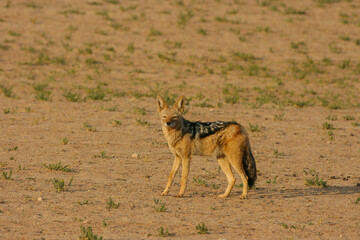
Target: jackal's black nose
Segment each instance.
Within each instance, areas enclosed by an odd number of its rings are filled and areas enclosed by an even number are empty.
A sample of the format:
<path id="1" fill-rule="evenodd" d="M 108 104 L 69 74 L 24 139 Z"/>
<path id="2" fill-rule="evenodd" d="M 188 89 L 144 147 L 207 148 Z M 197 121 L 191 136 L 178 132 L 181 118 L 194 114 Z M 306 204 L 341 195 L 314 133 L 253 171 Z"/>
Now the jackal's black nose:
<path id="1" fill-rule="evenodd" d="M 169 120 L 166 124 L 169 126 L 170 124 L 171 126 L 171 122 Z"/>

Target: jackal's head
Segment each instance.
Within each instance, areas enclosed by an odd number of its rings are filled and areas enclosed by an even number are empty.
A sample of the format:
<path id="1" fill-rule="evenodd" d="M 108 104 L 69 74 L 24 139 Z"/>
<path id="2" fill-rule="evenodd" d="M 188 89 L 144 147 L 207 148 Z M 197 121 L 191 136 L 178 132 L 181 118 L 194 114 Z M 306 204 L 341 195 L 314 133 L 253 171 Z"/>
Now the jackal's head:
<path id="1" fill-rule="evenodd" d="M 162 126 L 166 127 L 167 128 L 177 129 L 181 127 L 182 121 L 182 116 L 181 116 L 184 111 L 184 96 L 180 97 L 172 107 L 169 107 L 165 101 L 161 96 L 157 96 L 158 106 L 158 110 L 161 120 Z"/>

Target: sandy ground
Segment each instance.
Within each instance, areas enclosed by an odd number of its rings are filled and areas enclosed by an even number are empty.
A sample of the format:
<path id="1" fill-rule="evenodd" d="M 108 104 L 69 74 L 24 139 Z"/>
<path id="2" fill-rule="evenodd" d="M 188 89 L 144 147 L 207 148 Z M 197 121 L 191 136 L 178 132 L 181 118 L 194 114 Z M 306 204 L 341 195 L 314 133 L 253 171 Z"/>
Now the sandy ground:
<path id="1" fill-rule="evenodd" d="M 0 146 L 0 239 L 78 239 L 83 234 L 79 226 L 92 227 L 93 233 L 106 239 L 156 239 L 161 238 L 188 239 L 360 239 L 359 209 L 360 185 L 360 3 L 356 1 L 285 1 L 281 0 L 237 1 L 119 1 L 115 0 L 81 1 L 9 1 L 0 2 Z M 173 157 L 162 134 L 155 98 L 159 93 L 171 102 L 181 95 L 186 97 L 186 118 L 195 121 L 236 120 L 248 129 L 258 172 L 256 187 L 250 190 L 248 199 L 240 200 L 241 191 L 239 175 L 231 195 L 226 199 L 217 198 L 226 189 L 226 179 L 213 157 L 193 156 L 188 186 L 183 199 L 174 197 L 179 189 L 180 175 L 176 177 L 169 196 L 160 196 L 171 168 Z M 306 180 L 315 180 L 316 175 L 327 187 L 306 185 Z M 46 167 L 59 162 L 70 171 L 52 170 Z M 58 191 L 54 185 L 54 179 L 64 180 L 65 187 Z M 203 223 L 209 234 L 200 234 L 196 226 Z M 110 197 L 115 204 L 108 210 Z"/>

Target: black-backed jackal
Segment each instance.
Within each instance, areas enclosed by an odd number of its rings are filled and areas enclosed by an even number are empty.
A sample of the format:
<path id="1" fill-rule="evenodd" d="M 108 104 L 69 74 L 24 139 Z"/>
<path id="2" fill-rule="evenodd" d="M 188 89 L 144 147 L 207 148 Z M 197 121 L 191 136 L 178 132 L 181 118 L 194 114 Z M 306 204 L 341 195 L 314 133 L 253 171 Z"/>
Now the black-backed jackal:
<path id="1" fill-rule="evenodd" d="M 180 97 L 172 107 L 169 107 L 162 97 L 158 95 L 158 109 L 162 125 L 162 129 L 169 147 L 175 158 L 165 189 L 160 195 L 167 195 L 176 174 L 181 164 L 182 164 L 181 186 L 178 197 L 182 197 L 186 188 L 187 180 L 189 171 L 191 155 L 215 155 L 219 164 L 226 176 L 228 181 L 228 185 L 224 194 L 218 196 L 225 198 L 230 194 L 235 182 L 231 167 L 235 169 L 239 174 L 243 183 L 243 193 L 241 198 L 247 198 L 248 187 L 252 187 L 256 179 L 256 164 L 253 156 L 251 152 L 249 140 L 245 129 L 239 124 L 235 122 L 225 122 L 221 121 L 213 122 L 191 122 L 181 117 L 184 110 L 184 97 Z"/>

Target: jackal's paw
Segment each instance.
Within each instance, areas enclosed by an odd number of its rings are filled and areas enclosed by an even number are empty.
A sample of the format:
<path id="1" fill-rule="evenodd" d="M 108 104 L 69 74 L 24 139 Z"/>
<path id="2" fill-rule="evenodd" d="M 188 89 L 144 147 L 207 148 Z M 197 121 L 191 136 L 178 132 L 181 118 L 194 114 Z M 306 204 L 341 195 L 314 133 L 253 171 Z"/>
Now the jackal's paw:
<path id="1" fill-rule="evenodd" d="M 240 199 L 246 199 L 247 197 L 247 195 L 244 195 L 244 194 L 240 196 Z"/>
<path id="2" fill-rule="evenodd" d="M 229 196 L 225 194 L 221 194 L 217 196 L 220 198 L 227 198 Z"/>
<path id="3" fill-rule="evenodd" d="M 166 196 L 168 193 L 168 191 L 164 191 L 159 195 L 164 196 Z"/>
<path id="4" fill-rule="evenodd" d="M 183 194 L 182 194 L 178 193 L 180 194 L 175 195 L 175 197 L 179 197 L 179 198 L 183 197 Z"/>

